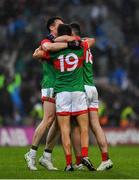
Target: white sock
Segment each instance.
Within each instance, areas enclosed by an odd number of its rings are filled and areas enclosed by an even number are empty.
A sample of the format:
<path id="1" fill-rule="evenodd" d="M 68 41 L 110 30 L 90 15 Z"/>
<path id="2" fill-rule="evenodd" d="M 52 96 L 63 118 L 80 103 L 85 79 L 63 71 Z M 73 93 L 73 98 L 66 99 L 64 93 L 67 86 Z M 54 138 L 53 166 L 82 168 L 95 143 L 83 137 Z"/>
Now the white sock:
<path id="1" fill-rule="evenodd" d="M 46 158 L 51 159 L 51 153 L 47 152 L 44 151 L 43 156 Z"/>
<path id="2" fill-rule="evenodd" d="M 31 157 L 36 157 L 37 151 L 33 149 L 30 149 L 29 153 Z"/>

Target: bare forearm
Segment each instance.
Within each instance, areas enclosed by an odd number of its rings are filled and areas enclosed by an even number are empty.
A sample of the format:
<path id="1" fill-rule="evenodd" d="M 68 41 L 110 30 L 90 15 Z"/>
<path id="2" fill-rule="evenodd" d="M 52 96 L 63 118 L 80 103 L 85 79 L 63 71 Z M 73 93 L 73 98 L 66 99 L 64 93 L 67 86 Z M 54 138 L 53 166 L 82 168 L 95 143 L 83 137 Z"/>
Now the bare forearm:
<path id="1" fill-rule="evenodd" d="M 62 35 L 64 36 L 57 37 L 55 40 L 55 42 L 66 42 L 76 40 L 75 36 L 74 36 Z"/>
<path id="2" fill-rule="evenodd" d="M 95 38 L 86 38 L 86 39 L 88 42 L 89 48 L 94 46 L 95 42 Z"/>
<path id="3" fill-rule="evenodd" d="M 47 43 L 42 45 L 42 49 L 45 51 L 52 51 L 53 52 L 58 51 L 62 49 L 64 49 L 68 47 L 67 43 L 62 42 L 64 43 L 58 42 L 60 43 L 56 42 L 58 43 Z"/>

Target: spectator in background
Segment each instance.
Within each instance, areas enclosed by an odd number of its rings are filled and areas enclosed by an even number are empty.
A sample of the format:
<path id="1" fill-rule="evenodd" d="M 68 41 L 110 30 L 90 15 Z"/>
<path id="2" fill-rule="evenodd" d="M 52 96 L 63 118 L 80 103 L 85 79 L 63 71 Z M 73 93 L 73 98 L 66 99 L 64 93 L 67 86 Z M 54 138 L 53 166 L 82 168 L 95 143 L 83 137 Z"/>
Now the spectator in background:
<path id="1" fill-rule="evenodd" d="M 124 128 L 131 127 L 135 127 L 136 125 L 137 116 L 132 106 L 128 105 L 130 106 L 126 106 L 125 109 L 124 107 L 121 113 L 121 114 L 120 125 L 119 123 L 120 127 Z"/>
<path id="2" fill-rule="evenodd" d="M 100 20 L 104 20 L 108 15 L 108 8 L 104 3 L 102 0 L 98 0 L 98 2 L 97 0 L 95 4 L 94 2 L 91 12 L 91 16 L 92 20 L 96 22 Z"/>
<path id="3" fill-rule="evenodd" d="M 20 94 L 21 78 L 20 74 L 15 74 L 14 78 L 10 80 L 12 81 L 8 83 L 7 90 L 8 91 L 11 98 L 13 104 L 14 112 L 13 117 L 15 121 L 15 125 L 20 125 L 21 123 L 22 117 L 24 117 L 24 109 L 22 100 Z"/>
<path id="4" fill-rule="evenodd" d="M 11 47 L 11 49 L 7 47 L 5 50 L 5 52 L 4 50 L 1 57 L 0 66 L 3 67 L 4 67 L 8 70 L 9 74 L 11 77 L 14 76 L 15 72 L 15 67 L 14 69 L 16 59 L 17 57 L 18 51 L 16 49 L 12 49 Z"/>
<path id="5" fill-rule="evenodd" d="M 6 78 L 8 74 L 6 70 L 7 69 L 1 68 L 0 69 L 0 120 L 3 126 L 4 125 L 10 125 L 14 124 L 13 121 L 13 106 L 11 98 L 9 92 L 7 91 L 6 82 Z"/>
<path id="6" fill-rule="evenodd" d="M 120 63 L 116 63 L 116 65 L 115 69 L 112 73 L 110 79 L 110 83 L 117 86 L 122 89 L 124 90 L 127 89 L 128 85 L 128 81 L 127 74 L 126 70 L 122 67 Z"/>

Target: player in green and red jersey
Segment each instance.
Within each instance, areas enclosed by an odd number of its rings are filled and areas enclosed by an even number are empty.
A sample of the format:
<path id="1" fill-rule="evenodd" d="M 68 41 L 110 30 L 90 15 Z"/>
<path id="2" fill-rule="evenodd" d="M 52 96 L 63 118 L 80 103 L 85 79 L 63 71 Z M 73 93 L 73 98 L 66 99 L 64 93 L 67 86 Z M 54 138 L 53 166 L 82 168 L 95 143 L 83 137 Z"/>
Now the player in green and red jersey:
<path id="1" fill-rule="evenodd" d="M 105 170 L 111 168 L 113 165 L 112 161 L 109 159 L 108 152 L 108 147 L 106 138 L 103 130 L 99 123 L 98 106 L 99 108 L 98 101 L 98 93 L 96 88 L 94 84 L 93 69 L 92 59 L 92 55 L 90 51 L 90 49 L 88 49 L 86 53 L 86 61 L 84 61 L 84 65 L 83 67 L 84 75 L 83 73 L 84 79 L 85 90 L 86 92 L 88 101 L 89 117 L 90 115 L 89 121 L 90 119 L 90 124 L 92 131 L 95 135 L 100 149 L 101 150 L 102 160 L 101 164 L 100 165 L 97 169 L 98 170 Z M 78 169 L 82 168 L 82 166 L 80 158 L 81 153 L 80 144 L 80 136 L 79 129 L 77 126 L 74 130 L 73 140 L 76 157 L 76 163 L 75 168 L 79 168 Z M 77 23 L 73 23 L 71 24 L 73 37 L 63 36 L 57 38 L 56 40 L 57 42 L 74 40 L 74 37 L 80 36 L 80 27 Z"/>
<path id="2" fill-rule="evenodd" d="M 98 95 L 96 87 L 94 86 L 92 69 L 92 65 L 93 64 L 84 62 L 84 71 L 85 69 L 84 77 L 86 88 L 86 92 L 88 96 L 89 104 L 90 116 L 91 114 L 93 118 L 91 118 L 91 127 L 96 136 L 98 144 L 100 148 L 102 155 L 102 162 L 98 168 L 98 170 L 104 170 L 108 168 L 112 167 L 112 163 L 110 159 L 108 159 L 108 152 L 107 143 L 104 132 L 103 131 L 99 123 L 97 108 L 98 110 Z M 76 136 L 74 136 L 74 141 L 76 153 L 76 164 L 78 164 L 79 166 L 75 166 L 80 168 L 80 145 L 80 141 L 79 143 L 80 135 L 78 138 L 78 128 L 76 128 L 75 128 L 75 132 Z M 73 32 L 77 32 L 75 33 L 76 37 L 78 34 L 79 36 L 80 28 L 79 26 L 75 24 L 73 28 Z M 92 62 L 91 57 L 92 56 L 89 51 L 87 54 L 88 58 L 90 57 L 90 59 Z M 53 138 L 48 138 L 50 139 L 46 142 L 49 142 L 50 145 L 53 140 Z M 71 40 L 71 37 L 70 38 L 66 37 L 67 40 Z M 55 128 L 51 128 L 54 130 L 55 130 Z M 74 39 L 74 38 L 72 39 L 73 41 Z M 76 129 L 77 129 L 77 133 L 76 130 Z M 51 130 L 50 132 L 52 132 Z M 54 134 L 53 132 L 52 134 Z M 62 38 L 63 40 L 63 37 Z"/>
<path id="3" fill-rule="evenodd" d="M 34 134 L 32 142 L 32 146 L 29 152 L 25 154 L 25 158 L 27 162 L 27 164 L 30 170 L 37 170 L 35 163 L 36 155 L 38 147 L 39 144 L 42 137 L 46 130 L 47 129 L 48 129 L 54 120 L 55 118 L 55 106 L 54 101 L 55 101 L 53 97 L 54 95 L 54 90 L 53 90 L 55 79 L 55 75 L 53 66 L 51 62 L 44 62 L 43 64 L 42 62 L 43 70 L 43 78 L 41 83 L 42 87 L 42 97 L 44 114 L 43 115 L 43 119 L 36 129 Z M 63 20 L 59 17 L 52 17 L 54 18 L 50 18 L 47 23 L 47 29 L 48 29 L 50 33 L 46 39 L 45 39 L 41 42 L 41 46 L 45 48 L 46 47 L 50 49 L 57 50 L 57 46 L 54 45 L 57 43 L 52 43 L 54 39 L 57 35 L 57 29 L 59 25 L 59 24 L 63 24 Z M 53 170 L 55 170 L 58 169 L 54 167 L 51 161 L 51 153 L 49 149 L 45 149 L 45 151 L 39 161 L 40 161 L 41 165 L 43 162 L 48 169 Z M 67 43 L 60 43 L 56 45 L 58 45 L 58 48 L 61 47 L 65 48 L 67 45 Z"/>
<path id="4" fill-rule="evenodd" d="M 87 110 L 86 97 L 84 91 L 83 71 L 82 69 L 83 61 L 85 58 L 85 53 L 88 48 L 88 44 L 89 43 L 85 42 L 83 43 L 84 47 L 84 52 L 82 49 L 78 50 L 73 50 L 67 49 L 59 51 L 61 52 L 50 53 L 46 52 L 46 59 L 50 58 L 53 62 L 54 66 L 56 70 L 56 80 L 54 89 L 57 94 L 56 95 L 56 111 L 62 138 L 62 141 L 66 157 L 66 163 L 67 165 L 66 170 L 68 171 L 73 170 L 72 165 L 71 153 L 70 144 L 70 116 L 72 115 L 76 115 L 78 123 L 79 123 L 81 133 L 82 159 L 82 163 L 87 166 L 89 170 L 94 170 L 94 168 L 88 158 L 88 114 Z M 59 32 L 64 30 L 62 29 L 67 27 L 67 31 L 70 30 L 69 26 L 63 25 L 59 25 L 59 29 L 58 27 Z"/>
<path id="5" fill-rule="evenodd" d="M 98 93 L 94 83 L 93 70 L 93 66 L 91 62 L 92 58 L 92 55 L 89 48 L 86 54 L 86 60 L 84 63 L 83 69 L 84 73 L 84 78 L 85 90 L 87 95 L 88 103 L 89 116 L 90 122 L 90 126 L 95 136 L 101 152 L 102 160 L 102 161 L 97 170 L 100 171 L 106 170 L 112 168 L 113 164 L 111 160 L 108 155 L 108 146 L 105 134 L 99 122 L 99 116 L 98 112 L 99 104 L 98 97 Z M 88 63 L 87 61 L 88 59 Z"/>
<path id="6" fill-rule="evenodd" d="M 83 49 L 77 50 L 72 50 L 68 49 L 62 50 L 59 52 L 51 53 L 47 51 L 45 54 L 46 58 L 47 59 L 51 59 L 51 62 L 53 59 L 53 63 L 56 70 L 56 80 L 54 89 L 57 94 L 56 95 L 56 109 L 58 121 L 61 133 L 63 146 L 65 151 L 67 167 L 66 168 L 67 171 L 73 170 L 72 165 L 71 153 L 70 144 L 70 117 L 71 115 L 75 115 L 77 116 L 77 120 L 79 124 L 81 133 L 82 159 L 82 163 L 87 166 L 89 170 L 95 170 L 88 158 L 88 114 L 87 110 L 86 97 L 84 91 L 83 71 L 82 69 L 83 61 L 85 58 L 84 54 L 88 48 L 88 44 L 89 43 L 85 42 L 83 43 L 84 47 L 84 52 Z M 59 33 L 64 31 L 67 32 L 71 33 L 71 28 L 67 25 L 59 25 L 58 29 Z M 91 46 L 92 45 L 92 41 L 90 41 Z M 59 34 L 62 35 L 64 34 Z"/>
<path id="7" fill-rule="evenodd" d="M 50 131 L 50 133 L 48 133 L 49 140 L 51 140 L 52 136 L 50 135 L 56 132 L 58 127 L 57 127 L 55 119 L 55 107 L 53 95 L 54 91 L 53 88 L 55 80 L 55 73 L 53 73 L 53 68 L 52 63 L 46 62 L 45 64 L 45 62 L 42 64 L 43 68 L 43 79 L 41 85 L 42 83 L 42 96 L 43 106 L 44 112 L 43 119 L 36 129 L 33 138 L 32 142 L 32 146 L 29 152 L 25 154 L 25 158 L 27 162 L 27 164 L 30 170 L 37 170 L 35 163 L 36 155 L 39 143 L 42 137 L 45 132 L 50 126 L 53 121 L 55 121 L 54 122 L 52 128 L 55 131 Z M 47 48 L 48 49 L 52 51 L 56 51 L 60 49 L 60 48 L 64 48 L 67 47 L 67 43 L 54 43 L 54 41 L 53 41 L 57 34 L 57 29 L 59 25 L 59 24 L 63 24 L 63 20 L 59 17 L 53 17 L 48 20 L 47 24 L 47 28 L 50 33 L 47 38 L 42 41 L 41 44 L 41 48 L 43 49 Z M 45 150 L 43 154 L 39 160 L 40 164 L 47 168 L 49 170 L 54 170 L 58 169 L 54 167 L 51 161 L 51 155 L 54 144 L 50 142 L 47 146 L 47 143 L 46 146 Z M 37 52 L 40 48 L 39 48 L 35 50 Z"/>
<path id="8" fill-rule="evenodd" d="M 112 167 L 112 163 L 110 159 L 108 159 L 108 150 L 107 143 L 104 132 L 103 131 L 99 123 L 97 108 L 98 110 L 98 95 L 96 87 L 94 85 L 93 80 L 92 65 L 90 62 L 89 64 L 87 63 L 84 69 L 85 71 L 84 76 L 86 87 L 86 92 L 88 96 L 89 102 L 90 115 L 91 114 L 95 117 L 91 118 L 91 127 L 95 134 L 97 139 L 98 144 L 100 148 L 102 155 L 102 162 L 98 168 L 98 170 L 104 170 L 108 168 Z M 78 132 L 76 132 L 77 127 L 76 129 L 75 127 L 75 132 L 76 136 L 74 136 L 76 153 L 77 157 L 76 158 L 76 164 L 79 164 L 79 168 L 80 166 L 80 156 L 78 156 L 80 153 L 80 144 L 79 139 L 81 138 L 77 136 Z M 73 33 L 74 31 L 76 36 L 79 35 L 80 29 L 80 27 L 76 24 L 75 23 L 73 28 L 72 26 L 73 31 Z M 48 136 L 47 144 L 54 144 L 52 135 L 50 136 Z M 51 135 L 52 134 L 56 134 L 56 129 L 52 127 Z M 88 57 L 91 57 L 91 55 L 92 54 L 88 53 Z M 71 40 L 71 37 L 68 39 L 68 37 L 65 38 L 68 40 Z M 74 39 L 74 38 L 72 39 L 73 41 Z M 85 61 L 84 63 L 86 63 Z M 54 133 L 53 131 L 54 129 Z M 49 138 L 50 137 L 52 138 Z"/>
<path id="9" fill-rule="evenodd" d="M 113 165 L 112 161 L 109 159 L 108 152 L 108 146 L 106 138 L 103 130 L 101 126 L 100 127 L 98 111 L 99 106 L 98 97 L 98 93 L 94 83 L 93 67 L 92 56 L 90 49 L 88 49 L 86 53 L 86 61 L 84 61 L 83 70 L 84 73 L 83 73 L 85 89 L 87 95 L 88 103 L 89 116 L 90 124 L 91 129 L 95 136 L 101 152 L 102 157 L 102 161 L 101 163 L 97 169 L 101 171 L 104 170 L 111 168 Z M 77 151 L 77 154 L 81 155 L 80 154 L 79 149 L 80 144 L 77 142 L 79 142 L 80 136 L 78 132 L 77 133 L 78 129 L 75 129 L 75 136 L 73 136 L 77 138 L 73 138 L 73 142 L 75 139 L 74 146 Z M 80 36 L 81 34 L 79 25 L 75 23 L 71 24 L 71 25 L 74 32 L 73 36 Z M 78 159 L 78 163 L 80 162 L 79 158 L 76 159 Z M 79 144 L 79 146 L 77 145 L 78 144 Z M 76 134 L 78 133 L 78 135 Z"/>

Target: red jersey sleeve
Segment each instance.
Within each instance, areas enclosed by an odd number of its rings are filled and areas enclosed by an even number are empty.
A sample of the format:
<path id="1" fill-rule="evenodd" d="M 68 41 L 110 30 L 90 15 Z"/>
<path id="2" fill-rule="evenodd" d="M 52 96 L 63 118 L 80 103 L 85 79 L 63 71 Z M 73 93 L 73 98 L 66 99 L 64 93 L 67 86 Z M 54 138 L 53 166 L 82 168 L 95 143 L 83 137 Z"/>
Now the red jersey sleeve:
<path id="1" fill-rule="evenodd" d="M 49 42 L 50 43 L 52 42 L 48 39 L 45 39 L 41 41 L 41 46 L 45 43 Z"/>
<path id="2" fill-rule="evenodd" d="M 44 51 L 43 58 L 44 59 L 47 61 L 51 60 L 50 59 L 50 55 L 49 51 Z"/>
<path id="3" fill-rule="evenodd" d="M 75 40 L 81 40 L 81 37 L 79 36 L 75 36 Z"/>
<path id="4" fill-rule="evenodd" d="M 44 51 L 43 56 L 42 58 L 46 60 L 50 60 L 50 55 L 49 51 Z M 48 39 L 43 39 L 41 42 L 41 47 L 44 43 L 48 43 L 46 42 L 50 43 L 52 42 Z"/>

